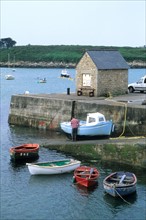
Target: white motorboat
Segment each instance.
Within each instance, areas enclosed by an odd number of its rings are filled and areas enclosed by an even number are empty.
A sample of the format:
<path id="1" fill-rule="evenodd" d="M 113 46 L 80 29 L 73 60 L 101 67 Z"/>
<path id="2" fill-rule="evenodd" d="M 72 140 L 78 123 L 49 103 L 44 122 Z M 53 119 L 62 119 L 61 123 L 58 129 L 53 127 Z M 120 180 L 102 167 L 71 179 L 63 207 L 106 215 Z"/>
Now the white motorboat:
<path id="1" fill-rule="evenodd" d="M 64 69 L 63 71 L 62 69 L 61 76 L 62 77 L 64 77 L 69 78 L 70 76 L 70 75 L 66 69 Z"/>
<path id="2" fill-rule="evenodd" d="M 14 80 L 16 78 L 12 75 L 5 75 L 5 79 L 8 80 Z"/>
<path id="3" fill-rule="evenodd" d="M 114 126 L 112 120 L 106 121 L 105 116 L 102 114 L 98 112 L 95 113 L 89 113 L 88 112 L 86 121 L 79 121 L 79 124 L 77 136 L 110 136 L 111 134 L 114 130 Z M 71 122 L 64 122 L 60 123 L 61 128 L 67 135 L 67 136 L 72 134 L 72 131 Z"/>

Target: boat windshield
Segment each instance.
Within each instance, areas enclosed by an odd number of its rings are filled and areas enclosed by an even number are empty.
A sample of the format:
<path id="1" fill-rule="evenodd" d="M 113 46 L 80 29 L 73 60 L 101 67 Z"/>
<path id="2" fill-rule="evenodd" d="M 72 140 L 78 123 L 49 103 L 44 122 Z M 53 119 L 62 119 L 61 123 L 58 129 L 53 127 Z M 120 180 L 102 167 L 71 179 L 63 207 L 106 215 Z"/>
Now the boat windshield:
<path id="1" fill-rule="evenodd" d="M 89 117 L 89 119 L 88 123 L 92 123 L 96 121 L 95 118 L 91 117 Z"/>
<path id="2" fill-rule="evenodd" d="M 103 117 L 99 117 L 99 122 L 105 121 L 104 120 L 104 118 Z"/>

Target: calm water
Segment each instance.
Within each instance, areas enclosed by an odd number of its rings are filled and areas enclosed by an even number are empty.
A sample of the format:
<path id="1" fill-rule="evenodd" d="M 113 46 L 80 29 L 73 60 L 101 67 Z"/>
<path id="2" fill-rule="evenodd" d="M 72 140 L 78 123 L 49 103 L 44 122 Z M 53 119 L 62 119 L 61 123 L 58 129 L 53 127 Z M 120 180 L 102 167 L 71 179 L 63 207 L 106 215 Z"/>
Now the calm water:
<path id="1" fill-rule="evenodd" d="M 0 170 L 1 188 L 1 220 L 17 219 L 20 220 L 70 220 L 92 220 L 96 219 L 103 220 L 109 219 L 118 220 L 142 220 L 146 219 L 146 213 L 145 209 L 146 205 L 146 181 L 142 170 L 137 170 L 127 166 L 108 164 L 103 164 L 99 161 L 86 161 L 82 158 L 75 158 L 81 160 L 82 164 L 93 165 L 99 169 L 100 175 L 97 186 L 91 190 L 88 190 L 73 184 L 72 179 L 73 173 L 53 176 L 30 176 L 27 168 L 25 164 L 15 164 L 10 161 L 9 152 L 9 148 L 23 143 L 37 142 L 41 144 L 54 138 L 63 138 L 55 134 L 51 134 L 45 131 L 29 128 L 13 126 L 10 127 L 7 122 L 8 117 L 11 94 L 22 94 L 27 90 L 31 93 L 59 93 L 66 92 L 67 88 L 70 88 L 71 92 L 75 92 L 75 84 L 74 80 L 62 79 L 59 78 L 61 69 L 37 69 L 17 68 L 13 75 L 15 75 L 15 80 L 9 81 L 4 79 L 4 74 L 10 74 L 7 68 L 1 68 L 1 124 L 1 166 Z M 128 204 L 121 199 L 115 199 L 105 194 L 103 190 L 102 182 L 104 177 L 116 170 L 132 171 L 138 176 L 137 193 L 126 199 L 130 204 Z M 41 147 L 39 161 L 66 158 L 72 156 L 62 154 L 55 151 L 51 151 L 46 148 Z M 141 76 L 146 75 L 146 69 L 133 69 L 129 71 L 129 83 L 132 82 L 137 81 Z M 46 77 L 47 83 L 41 84 L 37 83 L 38 77 L 42 78 Z M 75 75 L 75 69 L 69 69 L 70 73 L 73 79 Z"/>

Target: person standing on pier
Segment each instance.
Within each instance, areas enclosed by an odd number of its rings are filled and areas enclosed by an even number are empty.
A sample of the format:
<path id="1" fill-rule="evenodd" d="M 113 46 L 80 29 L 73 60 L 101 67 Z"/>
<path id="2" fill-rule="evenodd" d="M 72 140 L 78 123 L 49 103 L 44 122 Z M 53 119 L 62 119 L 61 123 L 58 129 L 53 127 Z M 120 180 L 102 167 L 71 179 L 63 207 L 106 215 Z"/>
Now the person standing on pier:
<path id="1" fill-rule="evenodd" d="M 78 119 L 77 119 L 73 117 L 71 120 L 72 134 L 72 141 L 76 141 L 77 135 L 79 124 L 79 123 Z"/>

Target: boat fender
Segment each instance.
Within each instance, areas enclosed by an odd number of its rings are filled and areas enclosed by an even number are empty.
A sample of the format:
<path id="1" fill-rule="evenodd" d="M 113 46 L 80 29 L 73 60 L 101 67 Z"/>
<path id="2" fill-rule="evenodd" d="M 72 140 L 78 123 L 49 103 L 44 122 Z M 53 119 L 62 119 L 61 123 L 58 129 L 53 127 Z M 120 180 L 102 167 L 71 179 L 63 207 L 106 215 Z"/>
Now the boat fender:
<path id="1" fill-rule="evenodd" d="M 115 129 L 115 125 L 113 123 L 111 131 L 113 133 Z"/>

